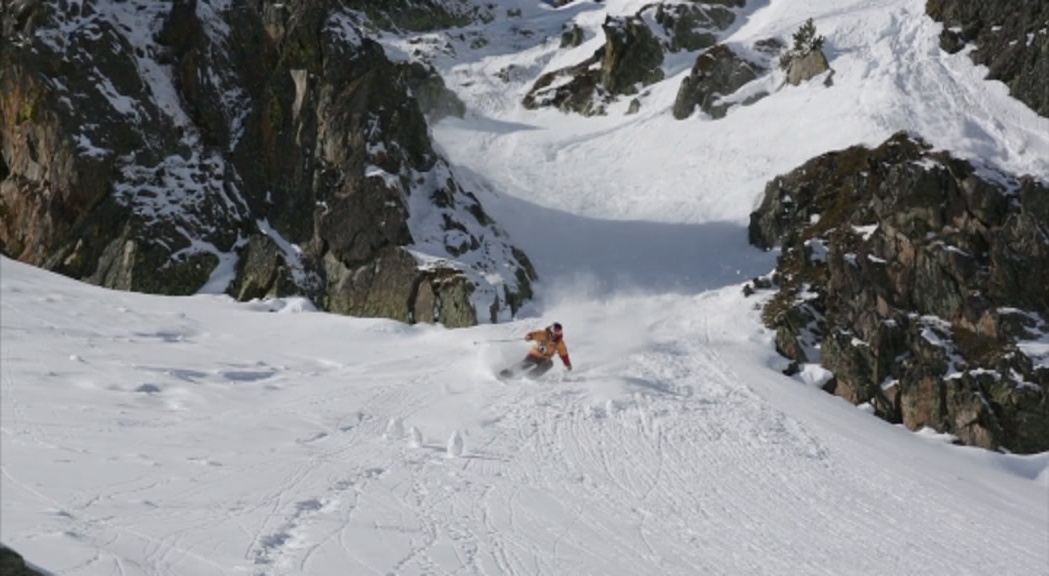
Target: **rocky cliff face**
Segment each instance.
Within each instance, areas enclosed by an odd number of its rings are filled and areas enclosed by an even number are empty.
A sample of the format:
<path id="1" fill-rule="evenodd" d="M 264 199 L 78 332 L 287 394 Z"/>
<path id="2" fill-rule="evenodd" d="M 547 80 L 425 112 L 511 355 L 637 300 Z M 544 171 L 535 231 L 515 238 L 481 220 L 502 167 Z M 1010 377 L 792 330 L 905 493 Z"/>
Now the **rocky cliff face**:
<path id="1" fill-rule="evenodd" d="M 386 12 L 331 0 L 280 3 L 261 0 L 151 2 L 147 0 L 16 0 L 4 4 L 0 64 L 0 250 L 12 257 L 112 288 L 183 295 L 217 287 L 242 298 L 302 293 L 330 311 L 459 326 L 508 318 L 529 295 L 535 271 L 432 147 L 417 91 L 428 113 L 462 113 L 430 71 L 392 61 L 366 33 L 384 15 L 389 25 L 420 26 L 420 22 L 480 17 L 467 3 L 393 2 Z"/>
<path id="2" fill-rule="evenodd" d="M 868 404 L 877 415 L 915 429 L 926 427 L 953 434 L 966 444 L 1025 453 L 1049 450 L 1049 278 L 1049 186 L 1031 177 L 1012 177 L 936 152 L 919 140 L 900 133 L 875 149 L 856 147 L 824 155 L 768 183 L 763 202 L 751 218 L 750 241 L 763 248 L 782 248 L 774 281 L 776 292 L 763 312 L 766 323 L 777 331 L 777 349 L 794 361 L 793 370 L 805 363 L 819 363 L 834 375 L 823 387 L 857 404 Z"/>
<path id="3" fill-rule="evenodd" d="M 926 11 L 929 16 L 945 25 L 940 39 L 942 48 L 953 53 L 971 45 L 975 48 L 970 54 L 974 62 L 988 66 L 988 78 L 1001 81 L 1008 85 L 1013 96 L 1026 104 L 1042 116 L 1049 116 L 1049 7 L 1044 0 L 1018 0 L 1010 2 L 973 2 L 966 0 L 927 0 Z"/>

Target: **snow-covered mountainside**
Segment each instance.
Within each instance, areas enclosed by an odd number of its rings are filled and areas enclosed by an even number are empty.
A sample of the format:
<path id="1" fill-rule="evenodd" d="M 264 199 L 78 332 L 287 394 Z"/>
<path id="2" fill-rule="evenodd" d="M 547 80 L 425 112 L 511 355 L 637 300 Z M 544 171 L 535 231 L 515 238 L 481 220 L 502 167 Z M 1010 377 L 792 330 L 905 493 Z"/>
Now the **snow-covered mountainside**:
<path id="1" fill-rule="evenodd" d="M 553 284 L 586 282 L 589 290 L 697 290 L 771 272 L 761 254 L 724 248 L 738 242 L 749 222 L 796 219 L 796 225 L 758 245 L 784 249 L 774 280 L 782 292 L 765 319 L 777 332 L 776 347 L 797 363 L 786 370 L 913 430 L 927 426 L 955 435 L 964 443 L 1028 453 L 1049 449 L 1049 361 L 1043 344 L 1049 324 L 1049 203 L 1049 123 L 974 64 L 967 50 L 951 54 L 941 47 L 944 27 L 926 15 L 925 2 L 859 1 L 800 7 L 790 3 L 575 2 L 558 10 L 524 1 L 507 10 L 518 16 L 462 33 L 383 38 L 391 54 L 433 63 L 468 106 L 465 119 L 448 118 L 435 125 L 435 140 L 464 174 L 480 174 L 481 199 L 536 261 L 540 277 Z M 1031 18 L 1004 28 L 1026 39 L 1002 56 L 1016 57 L 1019 86 L 1031 86 L 1026 62 L 1049 62 L 1049 24 Z M 796 33 L 811 17 L 829 66 L 800 84 L 778 65 L 787 57 L 798 57 Z M 708 37 L 709 50 L 679 50 L 682 18 L 662 34 L 681 6 L 702 6 L 693 26 Z M 927 143 L 932 156 L 835 154 L 853 146 L 891 149 L 900 133 Z M 659 61 L 655 70 L 626 72 Z M 953 19 L 969 20 L 940 4 Z M 827 262 L 846 264 L 828 273 Z M 796 273 L 802 259 L 810 273 Z M 620 78 L 636 79 L 626 90 Z"/>
<path id="2" fill-rule="evenodd" d="M 270 56 L 298 72 L 286 82 L 256 84 L 257 137 L 210 134 L 216 155 L 245 142 L 230 158 L 246 167 L 299 161 L 276 153 L 298 137 L 328 142 L 345 173 L 367 168 L 369 185 L 409 186 L 391 174 L 422 176 L 424 189 L 453 174 L 450 200 L 484 208 L 467 232 L 515 255 L 508 269 L 459 261 L 492 287 L 534 265 L 533 297 L 506 322 L 460 328 L 326 314 L 306 299 L 200 294 L 176 297 L 105 290 L 0 256 L 0 539 L 41 569 L 65 576 L 193 574 L 312 575 L 360 574 L 727 575 L 788 574 L 1028 575 L 1049 567 L 1049 453 L 1021 455 L 957 446 L 952 435 L 894 425 L 817 388 L 828 376 L 813 364 L 791 377 L 761 314 L 772 293 L 743 294 L 746 282 L 771 273 L 780 254 L 748 245 L 748 226 L 769 182 L 826 153 L 861 144 L 874 148 L 902 129 L 987 174 L 1049 181 L 1049 125 L 962 52 L 941 50 L 942 25 L 927 17 L 923 0 L 716 1 L 696 12 L 673 0 L 657 16 L 644 1 L 438 0 L 390 2 L 388 13 L 363 0 L 317 2 L 352 17 L 365 51 L 322 55 L 313 27 L 285 17 L 291 3 L 256 3 L 270 29 L 223 27 L 199 16 L 215 9 L 233 20 L 240 2 L 175 2 L 187 10 L 170 25 L 205 34 L 170 43 L 186 73 L 196 71 L 212 33 L 280 36 Z M 364 116 L 345 119 L 359 140 L 316 137 L 337 114 L 299 124 L 299 105 L 338 111 L 377 87 L 395 85 L 417 100 L 436 94 L 456 115 L 427 119 L 426 139 L 376 148 Z M 541 379 L 503 382 L 492 375 L 527 352 L 524 333 L 561 321 L 574 370 L 556 367 Z M 776 63 L 808 18 L 816 25 L 830 69 L 794 86 Z M 755 76 L 725 102 L 704 91 L 687 114 L 675 114 L 682 85 L 709 72 L 735 86 L 743 66 Z M 274 254 L 293 254 L 302 246 L 282 232 L 278 245 L 240 253 L 261 278 L 274 278 Z M 413 239 L 449 206 L 415 204 L 398 195 Z M 36 127 L 34 108 L 4 109 L 5 132 L 39 144 L 54 126 L 9 133 L 15 118 Z M 5 4 L 4 33 L 38 23 L 33 0 Z M 422 118 L 374 98 L 377 122 L 394 132 Z M 356 237 L 323 218 L 313 223 L 346 245 L 307 244 L 349 258 Z M 86 1 L 53 4 L 86 17 L 146 3 Z M 644 46 L 645 59 L 604 53 L 606 28 L 623 32 L 621 47 Z M 198 102 L 238 97 L 215 78 L 200 76 Z M 381 287 L 383 265 L 348 270 L 328 260 L 332 274 L 350 283 L 366 272 Z M 433 257 L 396 234 L 385 238 L 408 251 L 410 269 Z M 1049 343 L 1043 335 L 1024 342 L 1024 354 L 1043 364 Z M 721 57 L 699 67 L 694 42 L 722 45 Z M 122 35 L 77 28 L 81 42 L 110 42 Z M 193 126 L 233 126 L 233 108 L 226 118 L 194 118 Z M 8 163 L 0 166 L 0 178 L 41 172 Z M 641 61 L 647 73 L 624 77 L 623 63 Z M 252 223 L 252 231 L 278 226 L 279 208 L 272 219 Z M 345 91 L 313 90 L 319 77 Z M 661 29 L 647 37 L 637 20 Z M 249 243 L 238 227 L 228 241 Z M 442 275 L 425 279 L 440 293 Z"/>

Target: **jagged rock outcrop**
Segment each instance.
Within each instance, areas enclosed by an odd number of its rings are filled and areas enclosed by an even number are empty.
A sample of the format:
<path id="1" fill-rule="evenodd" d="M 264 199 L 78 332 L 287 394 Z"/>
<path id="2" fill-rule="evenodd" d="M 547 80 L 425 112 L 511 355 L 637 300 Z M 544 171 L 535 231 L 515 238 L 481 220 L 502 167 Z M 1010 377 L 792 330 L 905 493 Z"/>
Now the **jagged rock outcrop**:
<path id="1" fill-rule="evenodd" d="M 974 62 L 988 67 L 988 78 L 1001 81 L 1009 86 L 1012 95 L 1043 116 L 1049 116 L 1049 7 L 1044 0 L 1017 0 L 1010 2 L 973 2 L 966 0 L 927 0 L 926 14 L 945 25 L 941 35 L 941 45 L 944 50 L 955 53 L 972 43 L 976 48 L 969 53 Z"/>
<path id="2" fill-rule="evenodd" d="M 823 155 L 769 183 L 761 207 L 751 215 L 750 241 L 763 248 L 782 247 L 774 280 L 778 290 L 764 310 L 764 321 L 777 331 L 777 349 L 797 363 L 818 362 L 835 375 L 824 388 L 857 404 L 869 403 L 880 417 L 918 429 L 926 426 L 955 435 L 962 443 L 1025 453 L 1049 450 L 1049 358 L 1034 343 L 1049 333 L 1049 186 L 1030 177 L 1010 177 L 930 149 L 924 142 L 901 133 L 875 149 L 856 147 Z"/>
<path id="3" fill-rule="evenodd" d="M 600 86 L 598 73 L 595 66 L 601 62 L 603 48 L 585 60 L 573 66 L 544 74 L 537 79 L 532 88 L 521 101 L 524 108 L 533 109 L 548 106 L 553 106 L 564 112 L 574 112 L 589 116 L 605 113 L 605 106 L 611 97 L 605 88 Z"/>
<path id="4" fill-rule="evenodd" d="M 613 94 L 636 94 L 639 86 L 646 86 L 663 79 L 663 73 L 660 67 L 663 62 L 663 50 L 645 22 L 639 18 L 616 18 L 608 17 L 602 27 L 606 40 L 600 68 L 599 84 Z"/>
<path id="5" fill-rule="evenodd" d="M 572 111 L 586 115 L 604 114 L 607 103 L 617 94 L 636 94 L 638 86 L 649 85 L 662 79 L 663 52 L 656 39 L 642 19 L 636 17 L 618 18 L 608 17 L 602 26 L 606 39 L 605 45 L 584 61 L 576 65 L 542 75 L 522 101 L 526 108 L 534 109 L 543 106 L 555 106 L 564 111 Z"/>
<path id="6" fill-rule="evenodd" d="M 717 41 L 717 32 L 727 29 L 735 21 L 736 15 L 732 8 L 742 8 L 745 4 L 744 0 L 710 0 L 689 4 L 656 4 L 654 10 L 641 9 L 638 15 L 646 20 L 651 29 L 660 37 L 661 44 L 668 52 L 695 51 L 713 46 Z"/>
<path id="7" fill-rule="evenodd" d="M 184 295 L 218 283 L 234 261 L 237 273 L 227 289 L 241 298 L 302 293 L 330 311 L 414 321 L 443 321 L 452 326 L 509 318 L 529 293 L 534 270 L 432 147 L 421 103 L 432 116 L 461 113 L 461 106 L 424 65 L 392 64 L 381 46 L 364 35 L 354 13 L 335 0 L 288 3 L 239 3 L 222 12 L 206 1 L 177 0 L 173 3 L 22 0 L 4 5 L 0 63 L 0 250 L 11 257 L 113 288 Z M 399 3 L 407 12 L 388 12 L 410 20 L 422 3 Z M 412 299 L 422 292 L 432 294 L 435 305 L 421 307 Z"/>
<path id="8" fill-rule="evenodd" d="M 731 104 L 721 100 L 723 96 L 728 96 L 755 79 L 766 71 L 761 65 L 744 59 L 727 46 L 717 45 L 698 56 L 689 75 L 683 80 L 676 97 L 672 112 L 675 119 L 683 119 L 689 117 L 697 106 L 713 118 L 723 118 Z M 764 96 L 764 92 L 741 103 L 749 104 Z"/>
<path id="9" fill-rule="evenodd" d="M 719 0 L 690 4 L 668 4 L 656 3 L 645 5 L 634 15 L 606 18 L 602 28 L 606 40 L 604 45 L 579 63 L 541 75 L 521 103 L 529 110 L 550 105 L 563 111 L 591 115 L 605 114 L 608 105 L 620 96 L 637 94 L 640 89 L 665 78 L 662 68 L 665 53 L 700 50 L 715 44 L 718 34 L 732 24 L 736 16 L 735 10 L 744 6 L 744 0 Z M 571 46 L 581 35 L 577 33 L 562 39 L 562 45 Z"/>

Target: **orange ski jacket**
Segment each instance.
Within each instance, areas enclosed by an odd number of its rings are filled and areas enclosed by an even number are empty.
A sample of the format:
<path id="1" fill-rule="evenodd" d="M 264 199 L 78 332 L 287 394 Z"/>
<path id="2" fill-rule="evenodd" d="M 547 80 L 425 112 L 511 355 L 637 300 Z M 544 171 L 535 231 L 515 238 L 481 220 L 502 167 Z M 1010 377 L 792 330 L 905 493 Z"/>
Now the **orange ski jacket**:
<path id="1" fill-rule="evenodd" d="M 544 359 L 550 359 L 557 353 L 565 366 L 570 369 L 572 367 L 567 348 L 563 338 L 555 338 L 554 335 L 546 330 L 538 330 L 529 333 L 525 336 L 525 340 L 534 341 L 536 344 L 528 354 L 534 357 Z"/>

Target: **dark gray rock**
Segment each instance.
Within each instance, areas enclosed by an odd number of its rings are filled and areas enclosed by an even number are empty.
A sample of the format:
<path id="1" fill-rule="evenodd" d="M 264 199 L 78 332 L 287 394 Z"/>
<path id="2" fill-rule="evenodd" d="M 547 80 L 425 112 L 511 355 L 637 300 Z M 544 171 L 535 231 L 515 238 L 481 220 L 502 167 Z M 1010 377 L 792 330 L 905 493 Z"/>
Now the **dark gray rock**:
<path id="1" fill-rule="evenodd" d="M 0 544 L 0 574 L 7 576 L 43 576 L 43 574 L 26 565 L 25 561 L 22 556 L 12 549 L 4 545 Z"/>
<path id="2" fill-rule="evenodd" d="M 714 5 L 710 3 L 696 3 L 694 4 L 657 4 L 652 19 L 660 27 L 665 38 L 664 45 L 669 52 L 688 51 L 697 51 L 714 45 L 717 41 L 717 31 L 724 30 L 735 21 L 735 12 L 723 6 Z M 647 10 L 642 10 L 640 14 L 645 14 Z"/>
<path id="3" fill-rule="evenodd" d="M 600 84 L 612 94 L 636 94 L 639 86 L 646 86 L 664 79 L 660 66 L 663 62 L 663 50 L 649 28 L 641 18 L 618 18 L 608 17 L 602 26 L 606 39 L 600 74 Z"/>
<path id="4" fill-rule="evenodd" d="M 342 313 L 413 319 L 409 294 L 437 268 L 444 275 L 459 276 L 463 286 L 440 294 L 446 309 L 470 309 L 480 319 L 511 317 L 536 274 L 432 147 L 425 115 L 463 114 L 463 107 L 428 66 L 392 64 L 381 46 L 364 35 L 359 24 L 365 12 L 348 11 L 340 0 L 320 0 L 292 3 L 249 3 L 224 13 L 196 0 L 162 3 L 128 0 L 91 11 L 27 1 L 4 3 L 0 64 L 0 248 L 11 257 L 112 288 L 170 294 L 192 294 L 205 285 L 225 255 L 240 253 L 239 275 L 228 290 L 240 298 L 300 294 Z M 426 1 L 387 3 L 390 26 L 411 27 L 432 16 L 434 22 L 480 17 L 485 11 Z M 351 284 L 341 276 L 344 270 L 361 271 L 380 262 L 396 262 L 390 274 L 359 274 Z M 157 34 L 131 43 L 124 21 Z M 406 248 L 424 255 L 410 273 Z M 471 316 L 465 312 L 451 316 L 456 324 Z"/>
<path id="5" fill-rule="evenodd" d="M 857 403 L 870 402 L 879 416 L 915 429 L 926 426 L 956 435 L 962 443 L 1026 453 L 1049 450 L 1049 369 L 1026 356 L 1022 342 L 1045 336 L 1049 326 L 1049 217 L 1045 202 L 1049 187 L 1029 177 L 1012 178 L 932 150 L 924 143 L 901 132 L 876 149 L 857 147 L 823 155 L 769 183 L 762 204 L 751 216 L 750 241 L 763 248 L 782 247 L 774 280 L 780 289 L 763 311 L 764 321 L 777 331 L 777 350 L 795 361 L 818 362 L 835 374 L 827 390 Z"/>
<path id="6" fill-rule="evenodd" d="M 539 77 L 521 102 L 524 107 L 530 109 L 548 106 L 555 107 L 564 112 L 575 112 L 588 116 L 604 114 L 606 104 L 612 100 L 612 95 L 601 84 L 600 73 L 593 67 L 602 60 L 604 49 L 599 49 L 589 58 L 573 66 L 544 74 Z"/>
<path id="7" fill-rule="evenodd" d="M 251 235 L 247 247 L 242 250 L 235 279 L 229 290 L 236 299 L 243 301 L 257 299 L 282 297 L 300 293 L 302 280 L 296 278 L 296 272 L 303 273 L 294 269 L 295 263 L 289 263 L 279 245 L 268 236 L 263 234 Z"/>
<path id="8" fill-rule="evenodd" d="M 727 112 L 730 105 L 721 101 L 722 97 L 730 95 L 746 84 L 756 79 L 764 70 L 760 65 L 745 60 L 726 45 L 717 45 L 698 56 L 689 75 L 683 80 L 675 100 L 673 115 L 677 120 L 689 117 L 697 106 L 713 118 L 722 118 Z"/>
<path id="9" fill-rule="evenodd" d="M 410 313 L 414 311 L 410 296 L 415 292 L 420 276 L 414 259 L 400 248 L 388 245 L 366 261 L 359 262 L 355 265 L 349 265 L 337 257 L 335 252 L 329 252 L 324 259 L 325 275 L 333 285 L 324 303 L 325 308 L 336 312 L 375 317 L 385 317 L 403 321 L 411 321 Z"/>
<path id="10" fill-rule="evenodd" d="M 606 39 L 605 45 L 588 58 L 578 64 L 541 75 L 521 103 L 527 108 L 533 109 L 545 106 L 553 106 L 565 112 L 574 112 L 589 116 L 605 114 L 607 105 L 619 94 L 637 94 L 639 86 L 649 85 L 662 79 L 662 71 L 659 67 L 663 60 L 663 52 L 658 42 L 643 20 L 638 17 L 608 17 L 602 26 Z"/>

